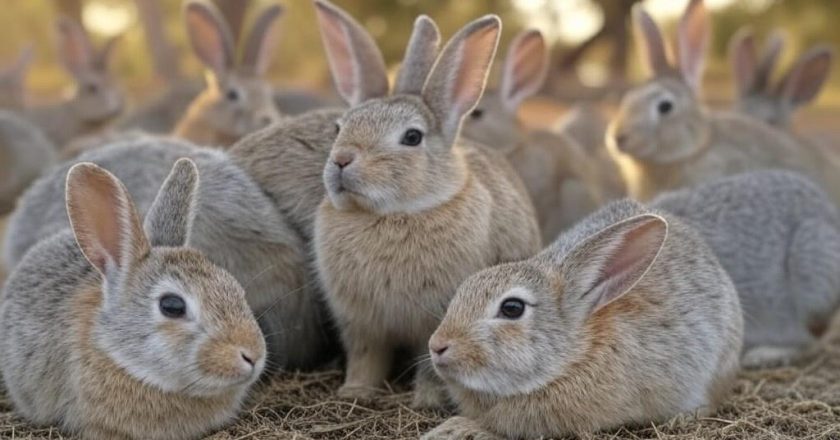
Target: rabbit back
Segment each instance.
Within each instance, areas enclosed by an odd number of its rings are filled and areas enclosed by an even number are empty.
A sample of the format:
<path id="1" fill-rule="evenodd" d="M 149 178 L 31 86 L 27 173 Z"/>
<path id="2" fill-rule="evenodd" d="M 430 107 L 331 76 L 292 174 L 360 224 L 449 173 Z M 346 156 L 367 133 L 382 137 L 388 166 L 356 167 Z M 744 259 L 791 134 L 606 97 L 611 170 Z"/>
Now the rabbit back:
<path id="1" fill-rule="evenodd" d="M 56 147 L 44 134 L 39 128 L 12 112 L 0 110 L 0 215 L 6 214 L 12 210 L 18 197 L 41 173 L 56 161 Z"/>

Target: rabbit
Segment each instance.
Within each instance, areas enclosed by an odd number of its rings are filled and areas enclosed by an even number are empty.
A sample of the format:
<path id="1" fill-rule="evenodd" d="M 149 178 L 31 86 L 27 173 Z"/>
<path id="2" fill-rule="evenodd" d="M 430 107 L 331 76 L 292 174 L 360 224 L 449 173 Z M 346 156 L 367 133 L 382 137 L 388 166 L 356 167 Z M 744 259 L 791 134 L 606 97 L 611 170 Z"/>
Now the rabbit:
<path id="1" fill-rule="evenodd" d="M 627 199 L 610 203 L 560 236 L 553 244 L 531 259 L 491 267 L 469 277 L 458 289 L 439 327 L 429 339 L 428 348 L 435 371 L 445 380 L 461 414 L 425 435 L 424 439 L 448 439 L 551 438 L 572 434 L 580 435 L 628 424 L 649 424 L 687 413 L 710 414 L 727 395 L 738 371 L 743 329 L 742 314 L 734 284 L 700 235 L 676 216 L 647 208 L 634 201 Z"/>
<path id="2" fill-rule="evenodd" d="M 40 129 L 13 111 L 0 110 L 0 215 L 5 215 L 11 212 L 19 195 L 40 175 L 42 171 L 56 162 L 57 158 L 57 148 Z"/>
<path id="3" fill-rule="evenodd" d="M 173 134 L 199 144 L 215 146 L 228 147 L 244 135 L 280 120 L 281 116 L 274 104 L 272 87 L 263 77 L 270 64 L 274 40 L 272 36 L 275 22 L 282 12 L 282 8 L 276 4 L 268 6 L 257 16 L 245 41 L 241 57 L 236 61 L 234 40 L 229 28 L 216 8 L 209 1 L 191 0 L 185 4 L 184 13 L 187 29 L 194 52 L 210 71 L 206 76 L 207 88 L 195 98 L 175 128 Z"/>
<path id="4" fill-rule="evenodd" d="M 69 18 L 61 17 L 57 23 L 59 38 L 59 57 L 65 68 L 75 79 L 75 90 L 72 97 L 59 103 L 28 108 L 24 113 L 35 125 L 42 128 L 49 139 L 60 148 L 76 137 L 100 131 L 120 114 L 124 107 L 124 98 L 121 90 L 109 73 L 108 66 L 119 37 L 113 37 L 107 40 L 103 47 L 97 50 L 81 25 Z"/>
<path id="5" fill-rule="evenodd" d="M 231 273 L 245 288 L 248 302 L 259 320 L 267 339 L 270 368 L 303 369 L 315 368 L 334 355 L 336 341 L 314 279 L 310 278 L 308 248 L 266 194 L 226 152 L 197 146 L 174 139 L 147 135 L 142 137 L 126 139 L 86 153 L 49 171 L 24 193 L 10 219 L 5 234 L 3 257 L 7 268 L 14 268 L 33 245 L 52 234 L 69 226 L 66 214 L 62 210 L 64 198 L 61 188 L 64 176 L 73 163 L 83 161 L 92 162 L 108 169 L 123 181 L 137 204 L 139 213 L 146 213 L 167 172 L 178 158 L 188 157 L 196 162 L 202 174 L 195 219 L 189 239 L 190 246 L 202 252 L 214 263 Z"/>
<path id="6" fill-rule="evenodd" d="M 599 176 L 602 202 L 620 199 L 627 195 L 627 189 L 617 164 L 608 151 L 606 144 L 606 134 L 609 120 L 605 110 L 595 103 L 576 103 L 569 108 L 552 126 L 549 130 L 555 133 L 561 133 L 575 140 L 582 148 L 585 154 L 596 163 Z"/>
<path id="7" fill-rule="evenodd" d="M 678 216 L 697 230 L 713 250 L 732 279 L 738 291 L 745 318 L 743 365 L 749 367 L 774 366 L 793 362 L 814 347 L 815 337 L 822 335 L 840 302 L 840 213 L 829 197 L 813 182 L 798 174 L 786 171 L 758 171 L 720 179 L 692 188 L 661 195 L 651 202 L 650 207 Z"/>
<path id="8" fill-rule="evenodd" d="M 608 129 L 607 144 L 621 170 L 630 196 L 645 201 L 664 191 L 688 187 L 713 179 L 755 169 L 780 168 L 801 172 L 824 184 L 818 151 L 802 147 L 789 135 L 748 117 L 728 112 L 713 112 L 704 108 L 698 100 L 705 51 L 709 34 L 708 16 L 702 0 L 691 0 L 679 24 L 677 34 L 679 63 L 669 63 L 661 33 L 652 18 L 640 7 L 634 8 L 633 16 L 647 64 L 655 75 L 652 79 L 628 91 Z"/>
<path id="9" fill-rule="evenodd" d="M 341 336 L 347 357 L 346 378 L 338 393 L 341 397 L 369 398 L 386 380 L 397 348 L 419 356 L 458 284 L 471 273 L 495 263 L 523 259 L 540 249 L 540 237 L 533 206 L 521 181 L 499 152 L 458 141 L 460 125 L 480 98 L 498 41 L 501 23 L 497 16 L 489 15 L 471 22 L 455 34 L 437 57 L 439 31 L 427 16 L 417 17 L 403 63 L 390 96 L 384 60 L 372 37 L 344 11 L 324 0 L 314 1 L 322 38 L 337 91 L 351 107 L 338 119 L 337 136 L 323 171 L 327 196 L 316 213 L 313 244 L 318 275 Z M 417 367 L 414 402 L 415 407 L 436 407 L 446 403 L 441 385 L 428 368 Z"/>
<path id="10" fill-rule="evenodd" d="M 87 439 L 152 439 L 197 438 L 232 421 L 265 365 L 265 341 L 236 279 L 187 245 L 195 215 L 199 180 L 197 166 L 186 158 L 176 162 L 141 226 L 139 214 L 124 186 L 109 172 L 89 162 L 72 166 L 67 177 L 67 211 L 72 227 L 38 244 L 13 273 L 4 290 L 0 318 L 4 336 L 0 345 L 0 367 L 7 390 L 18 413 L 35 424 L 56 424 Z"/>
<path id="11" fill-rule="evenodd" d="M 546 130 L 525 131 L 517 116 L 517 112 L 522 102 L 540 89 L 544 82 L 548 65 L 548 56 L 544 38 L 538 30 L 524 30 L 513 39 L 503 62 L 500 87 L 496 90 L 485 92 L 476 107 L 465 120 L 462 129 L 463 137 L 493 148 L 503 153 L 522 179 L 535 206 L 543 241 L 550 242 L 563 230 L 587 214 L 595 210 L 600 203 L 602 189 L 597 164 L 586 155 L 580 145 L 564 133 L 555 134 Z"/>
<path id="12" fill-rule="evenodd" d="M 30 44 L 23 48 L 17 59 L 11 65 L 0 70 L 0 109 L 13 110 L 19 111 L 24 109 L 26 105 L 25 94 L 25 79 L 33 58 L 33 46 Z"/>

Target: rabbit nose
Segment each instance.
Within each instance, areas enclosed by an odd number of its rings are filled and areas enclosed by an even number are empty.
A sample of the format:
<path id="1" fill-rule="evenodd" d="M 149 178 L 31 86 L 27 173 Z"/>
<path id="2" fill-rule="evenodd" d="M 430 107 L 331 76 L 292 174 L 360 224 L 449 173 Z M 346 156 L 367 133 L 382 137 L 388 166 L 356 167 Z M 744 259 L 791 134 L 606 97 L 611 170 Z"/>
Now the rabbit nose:
<path id="1" fill-rule="evenodd" d="M 429 349 L 434 355 L 438 357 L 442 355 L 447 352 L 450 346 L 448 342 L 440 339 L 432 337 L 429 342 Z"/>
<path id="2" fill-rule="evenodd" d="M 344 168 L 353 162 L 354 158 L 353 153 L 340 153 L 336 154 L 333 160 L 338 167 L 342 169 Z"/>
<path id="3" fill-rule="evenodd" d="M 257 359 L 253 354 L 245 350 L 240 350 L 240 356 L 242 360 L 250 366 L 253 371 L 254 366 L 255 367 Z"/>

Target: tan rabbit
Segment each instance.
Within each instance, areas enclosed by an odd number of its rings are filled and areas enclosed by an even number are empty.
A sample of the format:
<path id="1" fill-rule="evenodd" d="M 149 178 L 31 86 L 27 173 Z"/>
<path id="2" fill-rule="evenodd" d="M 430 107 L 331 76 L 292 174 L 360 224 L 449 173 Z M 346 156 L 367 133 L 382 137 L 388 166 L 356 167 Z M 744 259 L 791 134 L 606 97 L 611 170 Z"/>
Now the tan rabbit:
<path id="1" fill-rule="evenodd" d="M 690 186 L 716 178 L 753 169 L 782 168 L 802 172 L 824 182 L 818 151 L 801 147 L 792 137 L 757 120 L 733 113 L 708 111 L 698 100 L 705 52 L 709 35 L 709 20 L 702 0 L 691 0 L 679 24 L 677 35 L 679 62 L 669 62 L 662 36 L 653 19 L 640 7 L 634 9 L 634 20 L 646 62 L 654 74 L 653 78 L 631 90 L 624 96 L 619 111 L 608 128 L 608 146 L 620 167 L 631 196 L 645 201 L 663 191 Z"/>
<path id="2" fill-rule="evenodd" d="M 245 41 L 241 55 L 237 61 L 234 40 L 225 21 L 212 3 L 200 0 L 192 0 L 186 4 L 184 11 L 187 29 L 194 52 L 209 70 L 206 76 L 207 85 L 204 91 L 196 97 L 174 131 L 175 135 L 203 145 L 228 147 L 243 136 L 280 120 L 280 115 L 274 104 L 272 87 L 263 77 L 270 63 L 275 41 L 272 35 L 275 22 L 282 12 L 280 5 L 268 5 L 256 18 Z"/>
<path id="3" fill-rule="evenodd" d="M 109 38 L 101 49 L 96 50 L 90 38 L 80 24 L 66 17 L 58 20 L 59 48 L 58 55 L 64 67 L 75 79 L 75 89 L 71 98 L 56 104 L 29 108 L 26 112 L 26 117 L 43 129 L 50 140 L 60 148 L 76 137 L 100 131 L 123 111 L 124 101 L 122 92 L 109 73 L 108 65 L 118 37 Z"/>
<path id="4" fill-rule="evenodd" d="M 444 378 L 462 413 L 424 436 L 424 440 L 553 438 L 573 434 L 583 435 L 628 424 L 659 423 L 679 414 L 710 414 L 732 388 L 742 344 L 743 318 L 735 286 L 699 234 L 677 218 L 646 209 L 636 202 L 625 200 L 612 203 L 584 220 L 541 253 L 525 261 L 500 265 L 474 274 L 460 286 L 442 322 L 428 343 L 434 369 Z"/>
<path id="5" fill-rule="evenodd" d="M 25 78 L 31 64 L 33 56 L 33 48 L 31 44 L 23 49 L 16 60 L 11 65 L 0 70 L 0 109 L 15 110 L 19 111 L 24 109 L 26 104 L 25 97 Z"/>
<path id="6" fill-rule="evenodd" d="M 502 66 L 501 82 L 498 90 L 486 92 L 476 107 L 464 121 L 462 132 L 463 137 L 494 148 L 503 153 L 522 179 L 534 203 L 543 241 L 550 242 L 563 230 L 597 208 L 601 201 L 600 170 L 575 140 L 563 133 L 557 134 L 544 130 L 527 131 L 518 119 L 517 112 L 523 101 L 538 91 L 543 85 L 548 65 L 548 54 L 542 34 L 536 30 L 526 30 L 517 35 L 511 43 Z"/>
<path id="7" fill-rule="evenodd" d="M 323 0 L 315 0 L 316 9 L 336 88 L 351 107 L 339 120 L 337 137 L 323 173 L 328 196 L 317 211 L 314 243 L 318 272 L 347 354 L 347 374 L 339 395 L 351 397 L 368 397 L 386 381 L 397 348 L 420 356 L 458 284 L 472 273 L 492 264 L 529 257 L 540 248 L 540 239 L 533 208 L 522 183 L 500 154 L 486 149 L 466 145 L 457 140 L 462 120 L 480 99 L 498 41 L 501 23 L 497 16 L 485 16 L 463 27 L 435 58 L 439 33 L 429 18 L 418 17 L 393 94 L 389 95 L 384 61 L 371 36 L 345 12 Z M 437 406 L 445 400 L 439 383 L 427 366 L 417 370 L 415 406 Z"/>
<path id="8" fill-rule="evenodd" d="M 244 291 L 231 275 L 209 262 L 201 253 L 184 247 L 190 233 L 199 182 L 196 165 L 186 158 L 175 163 L 141 226 L 139 215 L 124 186 L 113 175 L 91 163 L 76 164 L 67 175 L 67 209 L 72 231 L 62 231 L 36 245 L 12 273 L 4 289 L 0 317 L 4 337 L 0 341 L 0 365 L 7 390 L 17 412 L 34 424 L 59 424 L 62 429 L 86 439 L 195 439 L 233 420 L 251 384 L 260 376 L 265 360 L 264 338 L 247 304 Z"/>

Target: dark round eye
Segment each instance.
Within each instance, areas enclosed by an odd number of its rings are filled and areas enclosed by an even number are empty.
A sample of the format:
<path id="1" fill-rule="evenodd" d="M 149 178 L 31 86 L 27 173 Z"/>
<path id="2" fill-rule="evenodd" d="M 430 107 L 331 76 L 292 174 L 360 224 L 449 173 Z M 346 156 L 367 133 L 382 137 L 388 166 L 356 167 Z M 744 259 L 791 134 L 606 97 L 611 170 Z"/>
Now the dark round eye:
<path id="1" fill-rule="evenodd" d="M 337 135 L 340 131 L 340 126 L 337 122 L 335 125 L 335 132 Z"/>
<path id="2" fill-rule="evenodd" d="M 167 293 L 162 296 L 159 301 L 159 307 L 162 314 L 169 318 L 178 318 L 183 317 L 186 313 L 186 304 L 183 298 L 178 295 L 170 293 Z"/>
<path id="3" fill-rule="evenodd" d="M 516 319 L 520 318 L 523 314 L 525 310 L 525 304 L 522 300 L 515 298 L 511 298 L 503 301 L 500 307 L 499 312 L 499 316 L 508 319 Z"/>
<path id="4" fill-rule="evenodd" d="M 483 115 L 483 110 L 479 109 L 475 109 L 470 113 L 470 117 L 474 119 L 478 119 L 482 117 Z"/>
<path id="5" fill-rule="evenodd" d="M 671 101 L 665 100 L 658 103 L 657 109 L 660 114 L 665 115 L 671 112 L 673 108 L 673 105 Z"/>
<path id="6" fill-rule="evenodd" d="M 408 146 L 415 146 L 419 145 L 422 141 L 423 137 L 423 133 L 416 129 L 408 129 L 404 134 L 401 140 L 401 144 Z"/>
<path id="7" fill-rule="evenodd" d="M 87 84 L 85 87 L 85 89 L 88 94 L 94 94 L 98 92 L 98 86 L 95 84 Z"/>
<path id="8" fill-rule="evenodd" d="M 239 92 L 235 89 L 232 89 L 232 88 L 227 90 L 226 95 L 227 100 L 231 101 L 235 101 L 239 100 L 240 96 Z"/>

